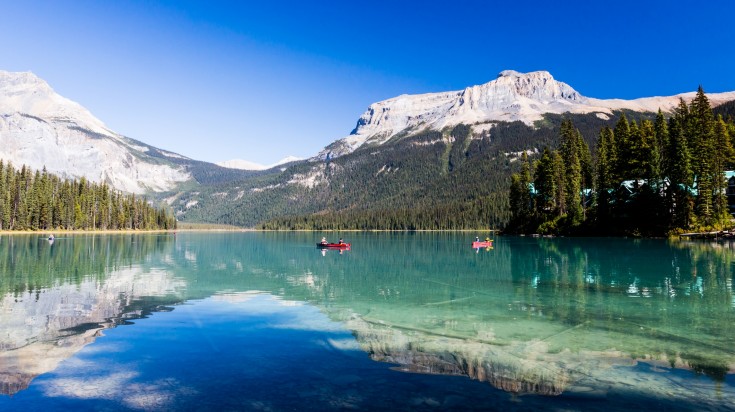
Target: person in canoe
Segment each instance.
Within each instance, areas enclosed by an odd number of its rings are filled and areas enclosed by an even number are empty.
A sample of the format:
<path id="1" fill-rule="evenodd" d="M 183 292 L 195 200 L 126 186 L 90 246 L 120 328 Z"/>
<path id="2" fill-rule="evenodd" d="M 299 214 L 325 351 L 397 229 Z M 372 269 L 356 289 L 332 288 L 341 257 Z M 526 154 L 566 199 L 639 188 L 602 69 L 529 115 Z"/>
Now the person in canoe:
<path id="1" fill-rule="evenodd" d="M 480 240 L 479 236 L 476 236 L 475 241 L 475 242 L 479 242 Z"/>
<path id="2" fill-rule="evenodd" d="M 322 237 L 321 242 L 322 245 L 324 245 L 328 244 L 328 242 L 326 238 L 327 237 Z"/>
<path id="3" fill-rule="evenodd" d="M 338 244 L 342 245 L 343 243 L 344 245 L 344 242 L 342 238 L 340 238 L 338 242 Z"/>

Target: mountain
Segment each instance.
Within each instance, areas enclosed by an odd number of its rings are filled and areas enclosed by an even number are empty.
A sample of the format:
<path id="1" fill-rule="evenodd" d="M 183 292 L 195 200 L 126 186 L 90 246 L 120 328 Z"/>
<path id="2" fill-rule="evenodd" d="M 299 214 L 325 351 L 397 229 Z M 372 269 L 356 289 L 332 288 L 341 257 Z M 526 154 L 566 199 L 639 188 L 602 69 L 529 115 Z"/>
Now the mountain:
<path id="1" fill-rule="evenodd" d="M 350 135 L 333 143 L 320 152 L 318 157 L 322 159 L 343 155 L 351 152 L 364 145 L 381 145 L 396 136 L 412 134 L 426 130 L 440 130 L 460 124 L 473 125 L 473 131 L 479 133 L 492 127 L 496 122 L 503 121 L 507 122 L 520 121 L 531 127 L 546 114 L 581 114 L 594 113 L 601 118 L 608 118 L 616 111 L 626 110 L 636 112 L 669 112 L 678 105 L 680 98 L 688 102 L 694 97 L 694 92 L 665 97 L 651 97 L 632 100 L 614 99 L 598 99 L 585 97 L 564 82 L 557 81 L 547 71 L 538 71 L 524 74 L 511 70 L 501 71 L 496 79 L 482 85 L 468 87 L 459 91 L 400 96 L 372 104 L 359 119 L 355 128 Z M 713 106 L 735 99 L 735 92 L 708 94 Z"/>
<path id="2" fill-rule="evenodd" d="M 465 229 L 486 227 L 503 228 L 509 217 L 508 190 L 511 174 L 518 170 L 520 153 L 539 153 L 546 147 L 557 147 L 562 119 L 570 118 L 590 147 L 594 147 L 601 127 L 614 125 L 624 113 L 631 120 L 652 119 L 659 109 L 668 113 L 683 99 L 688 105 L 695 93 L 630 100 L 590 98 L 583 96 L 567 84 L 557 81 L 547 72 L 520 73 L 505 70 L 494 81 L 460 91 L 397 97 L 372 104 L 360 118 L 352 134 L 329 145 L 313 158 L 289 165 L 282 173 L 272 173 L 183 195 L 173 204 L 179 218 L 268 228 L 357 229 Z M 713 106 L 735 99 L 735 92 L 707 94 Z"/>
<path id="3" fill-rule="evenodd" d="M 216 164 L 222 167 L 234 169 L 247 170 L 258 171 L 270 169 L 278 166 L 302 160 L 302 159 L 295 156 L 288 156 L 271 165 L 264 165 L 246 160 L 236 159 L 218 162 Z"/>
<path id="4" fill-rule="evenodd" d="M 24 164 L 39 171 L 45 167 L 50 172 L 64 178 L 84 178 L 97 183 L 105 182 L 123 192 L 140 194 L 175 190 L 185 184 L 191 185 L 208 181 L 224 181 L 247 177 L 248 173 L 221 168 L 217 166 L 193 160 L 175 153 L 159 149 L 116 133 L 108 128 L 81 105 L 59 95 L 43 80 L 29 72 L 12 72 L 0 71 L 0 159 L 11 162 L 18 167 Z"/>
<path id="5" fill-rule="evenodd" d="M 519 73 L 505 70 L 493 81 L 459 91 L 400 96 L 370 105 L 350 135 L 329 145 L 312 158 L 268 166 L 266 170 L 241 170 L 198 161 L 114 133 L 82 106 L 56 94 L 48 84 L 31 73 L 0 72 L 0 158 L 19 166 L 23 164 L 69 178 L 85 178 L 97 182 L 106 182 L 120 191 L 150 195 L 155 200 L 165 200 L 175 211 L 180 220 L 278 228 L 327 228 L 452 229 L 502 226 L 509 217 L 508 195 L 509 175 L 517 170 L 520 153 L 535 153 L 557 145 L 559 126 L 565 116 L 572 120 L 590 146 L 594 146 L 601 126 L 612 126 L 624 112 L 631 119 L 651 118 L 657 109 L 670 112 L 682 98 L 689 104 L 694 93 L 629 100 L 588 98 L 546 72 Z M 735 92 L 707 94 L 713 107 L 735 100 Z"/>

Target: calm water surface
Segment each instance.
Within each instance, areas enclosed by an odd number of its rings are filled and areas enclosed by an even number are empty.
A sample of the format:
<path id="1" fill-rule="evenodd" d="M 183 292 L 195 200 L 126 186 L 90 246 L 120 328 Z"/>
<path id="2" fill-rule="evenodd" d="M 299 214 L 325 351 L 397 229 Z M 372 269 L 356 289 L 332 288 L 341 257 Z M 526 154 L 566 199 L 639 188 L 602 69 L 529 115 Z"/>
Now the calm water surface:
<path id="1" fill-rule="evenodd" d="M 314 246 L 324 233 L 182 233 L 175 235 L 82 235 L 57 238 L 52 244 L 37 235 L 1 236 L 0 246 L 0 410 L 373 410 L 735 410 L 735 296 L 732 289 L 735 249 L 733 243 L 692 243 L 657 240 L 496 238 L 492 249 L 471 249 L 472 234 L 423 233 L 415 234 L 343 234 L 352 245 L 351 251 L 319 251 Z"/>

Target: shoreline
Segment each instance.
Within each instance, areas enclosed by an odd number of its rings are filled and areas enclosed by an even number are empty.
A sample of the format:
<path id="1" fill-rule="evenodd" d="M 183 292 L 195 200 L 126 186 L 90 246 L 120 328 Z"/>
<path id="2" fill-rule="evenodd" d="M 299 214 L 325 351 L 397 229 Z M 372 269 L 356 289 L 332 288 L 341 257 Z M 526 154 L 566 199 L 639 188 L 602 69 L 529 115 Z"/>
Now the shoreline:
<path id="1" fill-rule="evenodd" d="M 0 236 L 5 235 L 44 235 L 44 236 L 53 234 L 55 236 L 60 234 L 67 235 L 72 235 L 107 234 L 144 234 L 167 233 L 174 234 L 178 232 L 243 232 L 256 231 L 251 229 L 204 229 L 206 228 L 198 229 L 186 228 L 188 229 L 133 230 L 0 230 Z"/>
<path id="2" fill-rule="evenodd" d="M 169 233 L 174 234 L 178 232 L 308 232 L 331 233 L 345 232 L 352 233 L 364 232 L 365 233 L 375 233 L 386 232 L 396 233 L 419 232 L 423 233 L 440 232 L 447 232 L 488 233 L 499 234 L 500 230 L 496 229 L 472 229 L 440 230 L 436 229 L 414 230 L 360 229 L 346 229 L 338 230 L 334 229 L 326 230 L 300 229 L 295 230 L 285 229 L 270 229 L 236 228 L 193 228 L 171 229 L 145 230 L 134 230 L 130 229 L 120 230 L 15 230 L 0 230 L 0 236 L 5 235 L 54 235 L 61 234 L 65 235 L 86 234 L 140 234 Z"/>

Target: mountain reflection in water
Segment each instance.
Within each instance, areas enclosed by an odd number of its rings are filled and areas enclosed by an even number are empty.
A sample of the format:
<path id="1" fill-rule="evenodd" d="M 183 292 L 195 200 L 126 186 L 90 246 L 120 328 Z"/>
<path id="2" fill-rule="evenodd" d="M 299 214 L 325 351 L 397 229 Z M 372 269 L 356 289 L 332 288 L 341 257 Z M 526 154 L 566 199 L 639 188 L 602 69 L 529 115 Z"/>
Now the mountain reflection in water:
<path id="1" fill-rule="evenodd" d="M 2 391 L 11 395 L 26 387 L 33 377 L 52 370 L 99 336 L 99 331 L 189 300 L 259 291 L 285 300 L 312 304 L 353 332 L 358 344 L 372 359 L 392 363 L 401 371 L 468 376 L 508 392 L 553 395 L 581 393 L 603 394 L 613 388 L 664 399 L 677 399 L 694 404 L 702 399 L 732 406 L 733 385 L 727 383 L 735 369 L 735 304 L 732 291 L 734 252 L 731 243 L 688 243 L 657 240 L 497 238 L 492 251 L 470 249 L 470 235 L 438 233 L 416 234 L 350 234 L 352 251 L 321 253 L 312 246 L 322 233 L 230 233 L 210 234 L 88 236 L 57 239 L 52 246 L 32 236 L 0 237 L 0 303 Z M 688 371 L 711 378 L 713 385 L 692 385 L 674 390 L 672 386 L 688 384 L 684 376 L 664 371 Z M 647 373 L 641 381 L 641 365 L 661 373 Z M 712 395 L 713 387 L 725 394 L 725 401 Z"/>
<path id="2" fill-rule="evenodd" d="M 0 321 L 3 331 L 0 337 L 0 393 L 12 394 L 26 388 L 35 376 L 55 369 L 61 361 L 70 357 L 86 345 L 93 342 L 101 330 L 145 315 L 156 308 L 155 298 L 162 298 L 167 302 L 175 301 L 178 291 L 186 285 L 183 281 L 174 279 L 170 273 L 157 268 L 145 268 L 144 263 L 152 254 L 159 253 L 172 241 L 166 236 L 90 236 L 82 239 L 74 237 L 54 240 L 53 244 L 36 236 L 7 236 L 0 241 Z"/>

